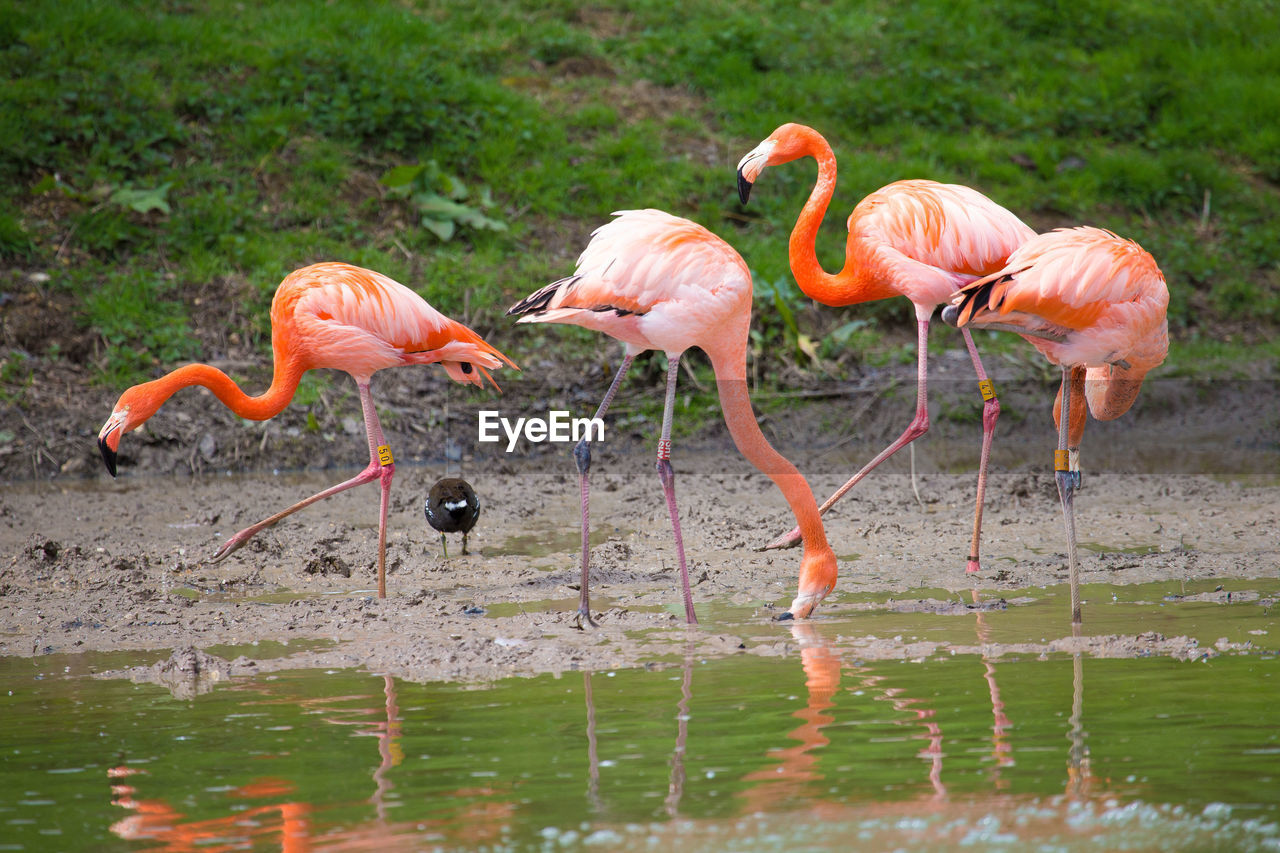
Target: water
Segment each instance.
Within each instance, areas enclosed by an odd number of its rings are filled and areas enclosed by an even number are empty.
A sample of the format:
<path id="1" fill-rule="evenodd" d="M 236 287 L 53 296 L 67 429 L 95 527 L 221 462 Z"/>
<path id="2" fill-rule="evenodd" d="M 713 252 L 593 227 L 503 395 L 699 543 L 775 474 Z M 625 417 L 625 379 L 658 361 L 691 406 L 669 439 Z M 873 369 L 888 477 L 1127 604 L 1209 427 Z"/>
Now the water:
<path id="1" fill-rule="evenodd" d="M 486 685 L 421 684 L 355 671 L 293 671 L 232 680 L 192 699 L 176 699 L 160 686 L 91 677 L 91 671 L 154 661 L 157 653 L 0 659 L 0 850 L 402 850 L 441 849 L 612 850 L 1035 849 L 1280 850 L 1280 633 L 1267 606 L 1164 602 L 1153 588 L 1095 607 L 1101 618 L 1146 606 L 1154 615 L 1186 607 L 1205 635 L 1252 635 L 1252 650 L 1198 661 L 1031 654 L 993 658 L 945 650 L 917 661 L 864 659 L 858 644 L 870 630 L 863 614 L 789 627 L 756 623 L 755 630 L 789 644 L 790 654 L 703 659 L 691 653 L 645 668 L 513 679 Z M 958 616 L 895 613 L 894 624 L 908 636 L 944 635 L 973 644 L 1027 637 L 1027 607 Z M 288 649 L 219 649 L 269 657 Z"/>

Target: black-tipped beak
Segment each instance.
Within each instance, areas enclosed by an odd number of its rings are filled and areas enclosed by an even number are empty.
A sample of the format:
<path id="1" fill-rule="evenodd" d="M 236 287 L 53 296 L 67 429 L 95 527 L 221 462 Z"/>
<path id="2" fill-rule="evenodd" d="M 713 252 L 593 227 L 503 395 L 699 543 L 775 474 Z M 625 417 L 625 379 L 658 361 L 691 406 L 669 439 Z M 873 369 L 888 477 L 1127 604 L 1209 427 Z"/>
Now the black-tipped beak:
<path id="1" fill-rule="evenodd" d="M 107 469 L 113 478 L 117 476 L 117 452 L 111 448 L 103 438 L 99 438 L 98 443 L 103 459 Z"/>
<path id="2" fill-rule="evenodd" d="M 776 621 L 787 621 L 794 620 L 794 615 L 790 611 L 786 611 L 776 617 Z"/>
<path id="3" fill-rule="evenodd" d="M 960 311 L 959 306 L 953 305 L 947 305 L 942 309 L 941 318 L 946 324 L 955 327 L 957 324 Z"/>
<path id="4" fill-rule="evenodd" d="M 748 202 L 753 183 L 745 178 L 741 170 L 738 170 L 737 185 L 739 198 L 742 204 L 747 204 Z"/>

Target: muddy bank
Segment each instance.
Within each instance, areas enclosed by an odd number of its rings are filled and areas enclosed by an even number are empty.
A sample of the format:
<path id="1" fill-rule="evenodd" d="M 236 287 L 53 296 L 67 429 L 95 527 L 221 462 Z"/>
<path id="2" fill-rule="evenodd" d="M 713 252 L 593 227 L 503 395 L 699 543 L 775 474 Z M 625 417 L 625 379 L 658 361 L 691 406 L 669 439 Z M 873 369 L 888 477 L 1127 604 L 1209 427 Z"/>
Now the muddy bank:
<path id="1" fill-rule="evenodd" d="M 0 503 L 0 618 L 0 654 L 28 656 L 103 650 L 231 647 L 262 641 L 287 642 L 302 650 L 274 662 L 241 660 L 239 667 L 327 666 L 360 667 L 416 680 L 479 680 L 514 674 L 630 666 L 686 653 L 692 642 L 700 655 L 769 654 L 795 649 L 796 637 L 772 619 L 794 594 L 799 553 L 752 550 L 791 523 L 787 507 L 772 484 L 735 453 L 721 449 L 676 453 L 677 487 L 701 629 L 684 630 L 671 531 L 649 455 L 605 446 L 593 466 L 593 602 L 600 628 L 582 632 L 573 625 L 578 589 L 576 473 L 562 452 L 455 464 L 482 495 L 483 512 L 465 557 L 455 536 L 447 560 L 422 514 L 422 501 L 443 466 L 399 466 L 393 490 L 388 545 L 388 599 L 374 598 L 377 494 L 371 486 L 342 494 L 290 517 L 220 564 L 206 562 L 226 536 L 351 472 L 70 479 L 9 484 Z M 1023 591 L 1066 583 L 1063 530 L 1052 477 L 1044 466 L 995 467 L 986 513 L 983 572 L 965 576 L 974 475 L 944 473 L 945 459 L 924 445 L 919 453 L 921 508 L 901 465 L 867 479 L 828 518 L 829 537 L 840 559 L 840 583 L 820 611 L 820 620 L 841 620 L 841 635 L 864 656 L 914 658 L 940 650 L 858 630 L 859 615 L 870 609 L 906 613 L 918 598 L 935 612 L 972 612 L 972 596 L 1018 608 Z M 1087 467 L 1086 481 L 1077 503 L 1085 584 L 1127 585 L 1166 580 L 1275 579 L 1280 561 L 1280 485 L 1272 475 L 1203 476 L 1116 473 Z M 1072 640 L 1064 606 L 1060 624 L 1045 626 L 1045 643 L 1006 651 L 1201 655 L 1195 640 L 1140 635 Z M 823 496 L 842 482 L 850 466 L 830 453 L 791 451 Z M 853 443 L 841 451 L 855 456 L 867 448 Z"/>

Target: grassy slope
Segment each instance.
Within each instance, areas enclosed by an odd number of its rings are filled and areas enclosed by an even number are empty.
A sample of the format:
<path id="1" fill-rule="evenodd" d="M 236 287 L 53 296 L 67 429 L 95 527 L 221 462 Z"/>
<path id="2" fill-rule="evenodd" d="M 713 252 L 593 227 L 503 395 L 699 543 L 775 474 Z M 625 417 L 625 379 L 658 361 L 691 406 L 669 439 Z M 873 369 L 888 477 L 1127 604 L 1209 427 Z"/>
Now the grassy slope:
<path id="1" fill-rule="evenodd" d="M 771 170 L 744 212 L 735 201 L 733 167 L 739 156 L 784 120 L 804 121 L 828 135 L 841 162 L 841 180 L 818 248 L 829 268 L 840 263 L 844 214 L 867 192 L 893 179 L 921 176 L 973 184 L 1041 228 L 1088 221 L 1136 238 L 1157 257 L 1172 284 L 1173 371 L 1224 370 L 1246 358 L 1276 362 L 1280 301 L 1280 51 L 1280 9 L 1260 2 L 952 2 L 833 4 L 813 2 L 629 2 L 586 6 L 572 0 L 314 3 L 0 2 L 0 63 L 8 78 L 0 96 L 0 250 L 16 289 L 36 286 L 55 295 L 104 345 L 90 363 L 113 386 L 188 357 L 210 357 L 220 338 L 189 329 L 197 298 L 213 287 L 235 306 L 228 320 L 265 348 L 265 309 L 276 284 L 291 268 L 326 257 L 375 267 L 413 285 L 446 313 L 463 314 L 519 357 L 544 341 L 589 343 L 585 332 L 510 330 L 500 312 L 510 301 L 568 270 L 588 231 L 616 208 L 653 205 L 698 219 L 737 246 L 758 275 L 761 343 L 798 361 L 797 340 L 839 330 L 822 352 L 850 366 L 863 350 L 889 357 L 898 349 L 876 332 L 906 317 L 905 301 L 834 311 L 809 307 L 788 283 L 784 238 L 813 180 L 812 163 Z M 416 205 L 390 196 L 378 179 L 398 164 L 432 162 L 470 188 L 490 187 L 504 232 L 464 228 L 446 243 L 421 226 Z M 25 352 L 7 351 L 0 380 L 30 373 Z M 49 274 L 37 286 L 17 271 Z M 792 328 L 777 302 L 799 314 Z"/>

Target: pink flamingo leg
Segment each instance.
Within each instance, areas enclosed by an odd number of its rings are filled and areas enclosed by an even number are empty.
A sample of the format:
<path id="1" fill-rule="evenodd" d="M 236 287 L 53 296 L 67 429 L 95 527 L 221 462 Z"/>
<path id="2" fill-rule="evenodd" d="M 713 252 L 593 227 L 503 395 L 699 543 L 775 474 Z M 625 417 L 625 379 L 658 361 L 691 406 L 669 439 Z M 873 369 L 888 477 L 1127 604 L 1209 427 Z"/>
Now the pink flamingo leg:
<path id="1" fill-rule="evenodd" d="M 918 321 L 918 376 L 916 410 L 915 416 L 901 436 L 870 461 L 849 480 L 832 494 L 819 508 L 820 514 L 824 514 L 871 471 L 882 462 L 926 432 L 929 427 L 927 400 L 927 346 L 929 322 L 928 318 Z M 802 542 L 799 526 L 780 536 L 759 550 L 768 550 L 794 547 Z"/>
<path id="2" fill-rule="evenodd" d="M 691 625 L 698 624 L 694 609 L 674 488 L 674 474 L 669 460 L 671 443 L 670 437 L 676 385 L 680 356 L 668 354 L 668 372 L 662 431 L 658 446 L 656 467 L 661 481 L 672 524 L 680 571 L 687 623 Z"/>
<path id="3" fill-rule="evenodd" d="M 970 553 L 966 569 L 967 574 L 980 571 L 980 536 L 985 497 L 987 474 L 991 448 L 995 427 L 1000 411 L 1000 405 L 993 386 L 988 378 L 968 327 L 961 330 L 979 381 L 979 387 L 984 398 L 983 413 L 983 435 L 975 507 L 973 531 Z"/>
<path id="4" fill-rule="evenodd" d="M 390 487 L 394 472 L 394 463 L 389 461 L 385 465 L 380 461 L 379 448 L 386 448 L 385 440 L 367 382 L 357 382 L 366 427 L 370 453 L 370 464 L 354 477 L 302 500 L 230 537 L 210 560 L 217 563 L 237 550 L 258 533 L 297 511 L 340 492 L 378 479 L 382 482 L 379 520 L 379 545 L 378 576 L 379 598 L 385 598 L 385 539 Z M 390 461 L 390 453 L 388 448 L 385 454 Z"/>
<path id="5" fill-rule="evenodd" d="M 1073 628 L 1082 624 L 1082 610 L 1080 596 L 1073 497 L 1079 475 L 1070 471 L 1067 461 L 1071 387 L 1069 375 L 1070 367 L 1062 366 L 1061 406 L 1057 456 L 1055 460 L 1055 476 L 1061 502 L 1068 543 L 1070 604 Z"/>
<path id="6" fill-rule="evenodd" d="M 596 627 L 590 616 L 589 603 L 589 557 L 590 553 L 589 532 L 589 474 L 591 455 L 588 437 L 584 436 L 575 446 L 573 453 L 580 479 L 581 519 L 581 572 L 580 603 L 576 622 L 580 628 L 583 622 L 590 626 Z M 635 356 L 628 351 L 595 415 L 596 419 L 603 418 Z"/>

